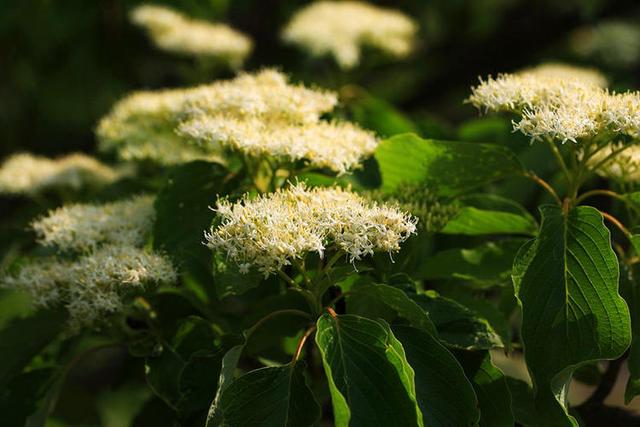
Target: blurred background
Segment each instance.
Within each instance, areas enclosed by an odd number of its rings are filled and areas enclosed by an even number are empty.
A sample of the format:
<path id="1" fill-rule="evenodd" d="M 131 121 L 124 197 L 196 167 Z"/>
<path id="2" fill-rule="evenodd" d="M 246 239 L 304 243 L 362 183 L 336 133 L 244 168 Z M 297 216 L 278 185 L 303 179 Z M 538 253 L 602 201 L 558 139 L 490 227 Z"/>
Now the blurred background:
<path id="1" fill-rule="evenodd" d="M 546 151 L 530 146 L 524 137 L 512 134 L 509 117 L 481 117 L 475 109 L 464 102 L 479 76 L 508 72 L 550 61 L 597 67 L 607 75 L 614 90 L 640 89 L 640 4 L 633 0 L 431 0 L 369 1 L 404 11 L 420 24 L 419 47 L 406 61 L 391 61 L 373 52 L 365 52 L 361 66 L 343 73 L 331 58 L 311 59 L 302 51 L 281 42 L 280 31 L 295 11 L 308 2 L 300 0 L 159 0 L 154 3 L 170 6 L 192 17 L 225 22 L 251 36 L 255 48 L 243 69 L 252 70 L 275 65 L 297 80 L 339 90 L 343 99 L 357 98 L 344 114 L 384 136 L 413 130 L 425 137 L 504 143 L 519 151 L 526 165 L 535 165 L 541 176 L 552 173 L 551 161 L 545 161 Z M 16 151 L 53 156 L 74 151 L 95 153 L 94 127 L 118 99 L 134 90 L 185 86 L 233 76 L 233 69 L 204 69 L 193 59 L 157 50 L 142 30 L 130 24 L 127 12 L 142 2 L 111 0 L 1 0 L 0 5 L 0 161 Z M 150 401 L 148 388 L 128 385 L 124 379 L 141 376 L 140 366 L 126 360 L 121 353 L 98 352 L 75 368 L 55 411 L 61 425 L 126 426 L 145 401 L 143 412 L 150 425 L 167 425 L 166 409 L 157 399 Z M 32 241 L 25 228 L 31 217 L 48 206 L 33 206 L 18 198 L 0 197 L 0 268 L 17 239 Z M 532 186 L 521 182 L 507 182 L 495 190 L 533 207 L 538 201 Z M 515 377 L 526 377 L 523 365 L 506 360 L 500 364 Z M 588 390 L 576 390 L 575 401 L 583 399 Z M 621 377 L 614 403 L 621 403 Z"/>
<path id="2" fill-rule="evenodd" d="M 156 50 L 143 32 L 128 22 L 127 12 L 141 2 L 112 0 L 3 0 L 0 6 L 0 159 L 14 151 L 28 151 L 50 155 L 76 150 L 91 152 L 94 148 L 93 130 L 97 121 L 117 99 L 133 89 L 181 86 L 232 75 L 230 70 L 210 77 L 194 71 L 193 60 Z M 371 58 L 347 77 L 349 82 L 358 84 L 417 118 L 430 118 L 452 126 L 478 114 L 474 109 L 462 103 L 478 76 L 508 71 L 550 60 L 596 65 L 610 75 L 616 88 L 636 87 L 640 54 L 640 36 L 627 29 L 612 35 L 621 52 L 598 51 L 598 47 L 575 49 L 576 30 L 582 30 L 582 44 L 597 42 L 588 31 L 610 21 L 640 26 L 640 6 L 635 0 L 537 0 L 409 0 L 370 2 L 403 10 L 419 22 L 421 44 L 415 54 L 405 61 L 385 63 Z M 310 60 L 305 53 L 280 41 L 279 32 L 293 12 L 307 2 L 299 0 L 176 0 L 155 2 L 174 7 L 192 16 L 228 23 L 251 36 L 255 43 L 255 50 L 245 65 L 246 70 L 274 64 L 298 78 L 333 87 L 332 78 L 339 71 L 332 59 Z"/>

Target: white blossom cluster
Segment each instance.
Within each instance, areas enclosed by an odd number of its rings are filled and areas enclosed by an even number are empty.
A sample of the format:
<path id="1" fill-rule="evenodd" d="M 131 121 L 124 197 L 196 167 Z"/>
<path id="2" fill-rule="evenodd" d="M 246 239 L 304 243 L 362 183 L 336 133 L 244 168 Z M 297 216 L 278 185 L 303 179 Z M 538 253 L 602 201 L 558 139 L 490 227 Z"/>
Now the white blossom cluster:
<path id="1" fill-rule="evenodd" d="M 91 157 L 77 153 L 54 159 L 23 153 L 10 156 L 0 167 L 0 193 L 34 195 L 52 189 L 65 189 L 78 190 L 86 187 L 106 185 L 118 179 L 120 174 L 110 167 Z"/>
<path id="2" fill-rule="evenodd" d="M 115 151 L 122 160 L 152 160 L 161 164 L 172 164 L 198 159 L 223 162 L 221 144 L 242 151 L 246 147 L 250 153 L 254 153 L 257 141 L 254 136 L 269 123 L 282 130 L 274 136 L 295 134 L 308 126 L 312 127 L 320 122 L 321 115 L 332 110 L 338 104 L 337 95 L 333 92 L 309 88 L 289 83 L 285 75 L 273 69 L 266 69 L 253 74 L 243 73 L 234 79 L 191 88 L 136 92 L 119 101 L 100 122 L 96 130 L 100 149 L 104 151 Z M 376 141 L 370 133 L 352 126 L 325 125 L 315 127 L 322 130 L 333 138 L 333 144 L 346 150 L 352 141 L 359 154 L 357 160 L 373 151 L 369 146 L 362 147 L 359 142 L 366 138 L 367 142 Z M 272 139 L 265 144 L 273 146 L 279 142 Z M 192 142 L 194 138 L 207 143 L 198 144 Z M 218 131 L 233 128 L 233 133 Z M 175 133 L 179 126 L 180 134 Z M 283 154 L 281 149 L 277 154 Z"/>
<path id="3" fill-rule="evenodd" d="M 104 152 L 115 152 L 120 159 L 126 161 L 136 161 L 149 160 L 164 165 L 171 165 L 199 159 L 213 161 L 221 161 L 219 150 L 209 147 L 186 143 L 183 137 L 176 135 L 175 128 L 178 124 L 177 114 L 183 108 L 185 97 L 190 93 L 198 88 L 190 89 L 169 89 L 154 91 L 140 91 L 129 95 L 116 103 L 108 114 L 101 119 L 96 129 L 96 133 L 99 143 L 99 149 Z"/>
<path id="4" fill-rule="evenodd" d="M 129 200 L 102 205 L 75 205 L 57 209 L 48 216 L 34 222 L 33 227 L 39 235 L 40 242 L 45 245 L 54 245 L 60 249 L 77 252 L 76 256 L 53 256 L 39 259 L 23 265 L 15 272 L 7 273 L 0 277 L 0 287 L 24 291 L 31 295 L 35 307 L 65 306 L 69 313 L 69 327 L 74 332 L 83 327 L 90 326 L 114 313 L 123 309 L 125 296 L 148 289 L 148 286 L 175 282 L 176 274 L 170 260 L 162 254 L 150 252 L 144 249 L 154 218 L 153 199 L 146 196 L 140 196 Z"/>
<path id="5" fill-rule="evenodd" d="M 252 265 L 267 276 L 295 260 L 303 259 L 308 252 L 317 252 L 322 258 L 326 250 L 332 249 L 343 251 L 352 262 L 379 251 L 394 252 L 400 250 L 400 244 L 416 231 L 416 218 L 392 206 L 382 205 L 369 201 L 354 193 L 340 188 L 307 188 L 301 183 L 284 190 L 280 190 L 252 199 L 247 197 L 235 203 L 224 200 L 219 201 L 215 209 L 221 220 L 220 224 L 205 233 L 206 243 L 211 249 L 224 251 L 229 258 L 238 264 L 241 272 L 247 272 Z"/>
<path id="6" fill-rule="evenodd" d="M 640 181 L 640 146 L 636 145 L 629 146 L 612 157 L 607 160 L 610 155 L 623 147 L 618 144 L 610 144 L 599 151 L 589 159 L 590 166 L 594 167 L 598 166 L 595 172 L 601 176 L 624 182 L 636 182 Z"/>
<path id="7" fill-rule="evenodd" d="M 412 50 L 417 27 L 416 23 L 406 15 L 398 11 L 382 8 L 362 2 L 354 1 L 316 1 L 296 13 L 284 29 L 282 35 L 284 40 L 307 49 L 312 56 L 332 55 L 341 68 L 346 69 L 356 66 L 360 61 L 362 46 L 368 46 L 376 48 L 391 56 L 401 58 L 407 56 Z"/>
<path id="8" fill-rule="evenodd" d="M 0 279 L 1 287 L 23 291 L 30 295 L 35 307 L 42 308 L 63 305 L 70 312 L 69 327 L 74 332 L 85 326 L 91 326 L 101 318 L 122 310 L 123 306 L 123 295 L 144 290 L 148 284 L 171 283 L 175 282 L 176 274 L 169 260 L 164 256 L 128 246 L 106 245 L 92 253 L 83 255 L 73 261 L 69 261 L 56 258 L 48 258 L 27 264 L 14 274 L 6 275 Z"/>
<path id="9" fill-rule="evenodd" d="M 39 243 L 45 246 L 54 246 L 61 250 L 82 252 L 93 251 L 99 246 L 105 244 L 110 244 L 122 246 L 143 246 L 152 228 L 155 217 L 154 198 L 150 196 L 138 196 L 130 199 L 101 205 L 83 204 L 66 205 L 49 212 L 48 215 L 33 221 L 32 227 L 38 235 Z"/>
<path id="10" fill-rule="evenodd" d="M 250 156 L 270 156 L 291 161 L 304 160 L 314 167 L 331 169 L 338 174 L 359 166 L 362 159 L 374 151 L 379 141 L 374 134 L 350 123 L 328 122 L 319 119 L 322 114 L 332 110 L 338 102 L 334 93 L 289 84 L 283 74 L 273 70 L 265 70 L 255 75 L 243 75 L 229 82 L 223 82 L 189 93 L 184 112 L 186 118 L 178 129 L 178 133 L 211 145 L 219 144 Z"/>
<path id="11" fill-rule="evenodd" d="M 553 64 L 525 70 L 514 74 L 503 74 L 495 78 L 490 77 L 473 88 L 469 102 L 478 108 L 488 111 L 509 111 L 521 115 L 520 120 L 513 122 L 514 130 L 518 130 L 534 139 L 548 138 L 563 142 L 570 141 L 575 142 L 583 138 L 591 138 L 601 133 L 608 132 L 636 136 L 640 134 L 640 94 L 636 92 L 618 94 L 610 92 L 606 89 L 606 79 L 597 71 Z"/>
<path id="12" fill-rule="evenodd" d="M 250 38 L 238 31 L 224 24 L 192 19 L 168 7 L 147 4 L 136 7 L 130 14 L 131 21 L 145 29 L 148 35 L 158 48 L 166 51 L 194 56 L 203 56 L 212 57 L 228 63 L 232 68 L 240 67 L 252 49 L 252 42 Z"/>

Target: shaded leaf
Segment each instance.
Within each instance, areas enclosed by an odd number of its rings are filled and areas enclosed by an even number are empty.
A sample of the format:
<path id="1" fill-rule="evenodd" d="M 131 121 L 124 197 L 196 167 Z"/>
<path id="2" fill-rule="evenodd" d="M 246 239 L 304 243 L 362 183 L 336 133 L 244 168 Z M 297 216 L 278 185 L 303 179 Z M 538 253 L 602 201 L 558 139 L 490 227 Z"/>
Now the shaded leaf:
<path id="1" fill-rule="evenodd" d="M 37 311 L 25 317 L 13 318 L 5 323 L 0 332 L 0 386 L 5 383 L 12 376 L 20 373 L 29 362 L 60 334 L 66 325 L 66 313 L 61 310 L 46 309 Z"/>
<path id="2" fill-rule="evenodd" d="M 407 361 L 402 346 L 392 333 L 387 324 L 353 315 L 332 316 L 325 313 L 317 322 L 316 342 L 322 357 L 325 372 L 328 378 L 336 427 L 376 426 L 374 425 L 417 426 L 422 425 L 421 413 L 416 403 L 414 373 Z"/>
<path id="3" fill-rule="evenodd" d="M 455 301 L 441 296 L 432 290 L 428 292 L 411 296 L 418 305 L 427 312 L 435 325 L 440 339 L 448 345 L 459 348 L 468 349 L 487 349 L 504 346 L 500 337 L 487 320 L 478 314 Z"/>
<path id="4" fill-rule="evenodd" d="M 381 317 L 385 317 L 377 307 L 382 306 L 394 314 L 407 320 L 411 325 L 429 332 L 430 333 L 435 333 L 436 329 L 428 314 L 402 290 L 394 287 L 382 284 L 371 284 L 369 285 L 356 285 L 351 289 L 351 293 L 347 299 L 347 305 L 349 313 L 371 318 Z M 374 310 L 378 310 L 377 314 Z"/>
<path id="5" fill-rule="evenodd" d="M 393 331 L 398 340 L 402 343 L 408 361 L 415 372 L 416 390 L 416 397 L 423 416 L 424 426 L 449 426 L 454 427 L 475 425 L 480 417 L 477 399 L 473 389 L 463 370 L 453 355 L 429 333 L 409 326 L 394 326 Z"/>
<path id="6" fill-rule="evenodd" d="M 209 425 L 235 426 L 294 427 L 312 426 L 320 416 L 320 409 L 304 378 L 304 362 L 299 362 L 277 367 L 266 367 L 249 372 L 232 381 L 221 393 L 219 404 L 220 421 Z"/>
<path id="7" fill-rule="evenodd" d="M 511 398 L 504 375 L 498 368 L 493 365 L 490 355 L 488 351 L 463 351 L 459 350 L 454 353 L 462 366 L 467 377 L 472 384 L 479 402 L 481 416 L 479 425 L 482 427 L 512 427 L 514 424 L 514 420 L 511 410 Z"/>
<path id="8" fill-rule="evenodd" d="M 515 255 L 526 239 L 506 239 L 494 242 L 487 242 L 473 248 L 462 248 L 448 249 L 438 252 L 424 260 L 420 270 L 415 274 L 416 278 L 431 280 L 443 279 L 448 280 L 463 280 L 470 281 L 483 286 L 495 286 L 508 281 Z"/>

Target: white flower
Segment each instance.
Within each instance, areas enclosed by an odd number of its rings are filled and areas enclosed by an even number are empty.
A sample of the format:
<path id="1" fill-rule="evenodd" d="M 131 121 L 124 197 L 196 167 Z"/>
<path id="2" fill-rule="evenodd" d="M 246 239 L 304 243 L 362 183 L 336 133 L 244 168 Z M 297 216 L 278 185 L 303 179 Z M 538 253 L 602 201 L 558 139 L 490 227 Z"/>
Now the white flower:
<path id="1" fill-rule="evenodd" d="M 302 183 L 285 190 L 281 190 L 251 199 L 247 197 L 233 204 L 225 200 L 219 201 L 216 210 L 221 218 L 221 224 L 204 234 L 209 248 L 225 251 L 228 257 L 240 265 L 242 271 L 248 271 L 248 265 L 253 265 L 266 275 L 273 273 L 294 260 L 303 258 L 308 252 L 316 252 L 322 257 L 327 249 L 342 250 L 352 262 L 378 251 L 394 252 L 400 250 L 400 244 L 416 231 L 416 218 L 393 207 L 371 202 L 352 192 L 338 188 L 321 188 L 307 189 Z"/>
<path id="2" fill-rule="evenodd" d="M 167 7 L 152 5 L 142 5 L 135 8 L 131 13 L 132 22 L 146 29 L 149 36 L 159 48 L 171 52 L 197 56 L 210 56 L 228 62 L 230 66 L 235 68 L 240 66 L 252 50 L 252 41 L 245 35 L 224 24 L 216 24 L 201 20 L 192 19 Z"/>
<path id="3" fill-rule="evenodd" d="M 62 250 L 83 251 L 90 251 L 103 244 L 111 244 L 133 246 L 143 246 L 151 230 L 155 216 L 155 211 L 153 206 L 154 198 L 150 196 L 138 196 L 130 199 L 101 205 L 83 204 L 76 204 L 61 207 L 49 212 L 47 216 L 38 219 L 31 224 L 38 236 L 40 244 L 55 246 Z"/>
<path id="4" fill-rule="evenodd" d="M 198 159 L 223 162 L 219 144 L 195 144 L 183 135 L 176 135 L 175 130 L 182 120 L 223 115 L 231 120 L 278 120 L 291 124 L 316 123 L 322 114 L 332 110 L 337 105 L 337 95 L 332 92 L 314 89 L 289 83 L 285 75 L 275 70 L 266 69 L 253 74 L 241 74 L 234 79 L 191 88 L 138 92 L 129 95 L 115 105 L 110 113 L 101 120 L 96 131 L 100 149 L 104 151 L 115 151 L 122 160 L 152 160 L 162 164 L 171 164 Z"/>
<path id="5" fill-rule="evenodd" d="M 107 245 L 93 253 L 84 255 L 73 261 L 69 261 L 50 258 L 26 264 L 17 273 L 6 275 L 0 279 L 0 287 L 23 291 L 31 295 L 35 307 L 47 307 L 64 306 L 70 314 L 69 327 L 74 332 L 84 326 L 91 326 L 97 321 L 123 309 L 124 298 L 133 292 L 141 292 L 161 284 L 173 284 L 176 279 L 176 274 L 169 260 L 162 255 L 145 252 L 141 249 L 125 246 Z"/>
<path id="6" fill-rule="evenodd" d="M 0 193 L 33 195 L 55 188 L 66 188 L 77 190 L 92 186 L 101 186 L 111 183 L 120 177 L 119 172 L 91 157 L 79 153 L 75 153 L 56 159 L 50 159 L 29 154 L 16 154 L 7 159 L 0 168 Z"/>
<path id="7" fill-rule="evenodd" d="M 203 115 L 182 124 L 179 129 L 180 133 L 211 144 L 220 143 L 249 156 L 258 157 L 265 155 L 284 158 L 289 161 L 304 160 L 316 168 L 327 168 L 339 173 L 344 173 L 350 169 L 357 168 L 363 159 L 373 153 L 378 144 L 378 140 L 374 134 L 349 123 L 334 123 L 322 121 L 310 124 L 296 125 L 281 121 L 268 121 L 256 119 L 238 119 L 224 115 L 213 116 Z"/>
<path id="8" fill-rule="evenodd" d="M 490 111 L 509 111 L 521 115 L 520 119 L 513 122 L 514 130 L 518 130 L 535 140 L 548 138 L 564 142 L 592 138 L 600 134 L 607 132 L 629 135 L 633 137 L 640 135 L 640 94 L 633 92 L 619 94 L 610 92 L 605 89 L 606 81 L 597 71 L 553 64 L 526 70 L 513 74 L 503 74 L 494 79 L 490 77 L 472 89 L 472 94 L 468 101 L 478 108 Z"/>
<path id="9" fill-rule="evenodd" d="M 618 144 L 610 144 L 599 151 L 589 159 L 589 164 L 593 167 L 598 166 L 595 172 L 601 176 L 624 182 L 636 182 L 640 181 L 640 146 L 636 145 L 627 147 L 623 150 L 608 160 L 605 160 L 614 152 L 619 150 L 623 147 Z"/>
<path id="10" fill-rule="evenodd" d="M 296 13 L 283 31 L 282 36 L 285 41 L 299 45 L 307 49 L 312 56 L 321 56 L 332 54 L 341 68 L 351 68 L 359 64 L 362 46 L 369 46 L 377 48 L 392 56 L 400 58 L 407 56 L 412 49 L 417 26 L 413 20 L 399 11 L 381 8 L 363 2 L 353 1 L 317 1 L 305 7 Z"/>

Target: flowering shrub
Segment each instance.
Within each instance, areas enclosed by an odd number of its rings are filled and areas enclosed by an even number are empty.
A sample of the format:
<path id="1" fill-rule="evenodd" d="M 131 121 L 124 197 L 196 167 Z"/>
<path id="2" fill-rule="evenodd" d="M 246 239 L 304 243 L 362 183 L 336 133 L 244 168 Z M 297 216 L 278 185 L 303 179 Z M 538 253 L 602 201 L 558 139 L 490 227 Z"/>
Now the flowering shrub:
<path id="1" fill-rule="evenodd" d="M 79 371 L 95 369 L 81 363 L 122 367 L 124 390 L 98 399 L 97 407 L 127 406 L 116 416 L 104 409 L 100 425 L 261 426 L 588 426 L 605 419 L 616 425 L 637 425 L 638 419 L 623 406 L 613 410 L 604 400 L 623 379 L 626 405 L 640 394 L 640 282 L 638 264 L 640 257 L 640 92 L 625 90 L 599 69 L 553 62 L 481 78 L 454 102 L 481 116 L 462 124 L 455 133 L 420 120 L 347 79 L 381 64 L 367 63 L 369 54 L 382 54 L 385 62 L 406 61 L 423 45 L 417 17 L 356 1 L 318 1 L 290 14 L 273 36 L 330 67 L 335 84 L 331 89 L 272 64 L 253 67 L 251 54 L 259 55 L 259 43 L 221 22 L 213 23 L 162 6 L 142 5 L 128 11 L 131 23 L 142 28 L 157 48 L 204 65 L 206 78 L 190 86 L 138 90 L 119 99 L 94 126 L 99 159 L 78 153 L 54 158 L 15 153 L 0 165 L 0 197 L 24 198 L 29 214 L 20 235 L 0 259 L 0 403 L 7 425 L 61 425 Z M 584 55 L 604 55 L 605 27 L 590 35 L 593 45 Z M 580 402 L 574 396 L 578 382 L 596 389 Z M 67 425 L 94 425 L 93 421 L 76 420 Z"/>

